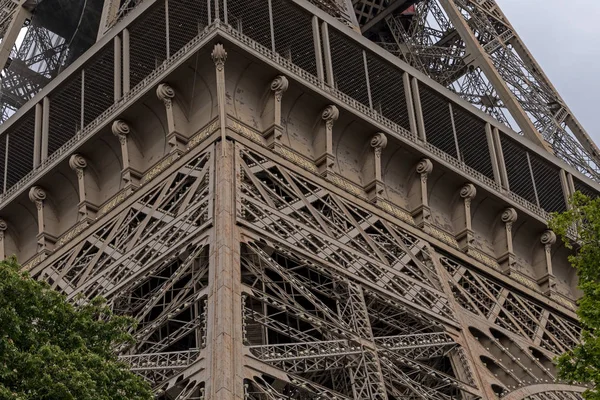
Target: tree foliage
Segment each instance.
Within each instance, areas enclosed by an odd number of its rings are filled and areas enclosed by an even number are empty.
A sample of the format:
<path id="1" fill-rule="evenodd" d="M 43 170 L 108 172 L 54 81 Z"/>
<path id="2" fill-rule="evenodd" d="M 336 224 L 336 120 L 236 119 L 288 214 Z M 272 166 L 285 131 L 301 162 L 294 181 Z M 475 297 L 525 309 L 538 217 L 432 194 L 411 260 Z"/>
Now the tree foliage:
<path id="1" fill-rule="evenodd" d="M 576 268 L 579 280 L 578 287 L 582 292 L 582 296 L 578 302 L 578 314 L 582 328 L 581 343 L 573 349 L 558 357 L 559 377 L 571 383 L 582 382 L 589 382 L 594 386 L 583 395 L 587 400 L 600 400 L 600 198 L 591 199 L 577 191 L 571 201 L 572 208 L 563 213 L 553 215 L 549 226 L 564 239 L 566 246 L 574 248 L 574 254 L 570 256 L 569 260 L 572 266 Z M 573 245 L 568 236 L 572 238 L 577 238 L 577 243 Z"/>
<path id="2" fill-rule="evenodd" d="M 74 306 L 66 300 L 65 296 L 53 290 L 45 283 L 38 282 L 19 270 L 19 266 L 13 258 L 0 263 L 0 400 L 126 400 L 143 400 L 152 399 L 152 394 L 146 382 L 129 370 L 128 366 L 118 361 L 113 349 L 117 346 L 134 340 L 127 332 L 132 323 L 130 318 L 113 315 L 103 299 L 99 298 L 80 306 Z"/>

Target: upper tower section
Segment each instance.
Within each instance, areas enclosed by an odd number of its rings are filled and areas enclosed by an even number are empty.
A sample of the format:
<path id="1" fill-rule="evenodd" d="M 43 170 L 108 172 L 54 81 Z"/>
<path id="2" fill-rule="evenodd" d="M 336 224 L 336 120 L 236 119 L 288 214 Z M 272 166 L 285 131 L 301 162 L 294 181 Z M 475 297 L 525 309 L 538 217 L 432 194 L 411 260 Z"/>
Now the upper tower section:
<path id="1" fill-rule="evenodd" d="M 600 179 L 599 159 L 600 153 L 598 148 L 575 117 L 527 48 L 496 2 L 492 0 L 381 0 L 375 1 L 353 0 L 354 6 L 362 34 L 498 120 L 565 161 L 596 181 Z"/>

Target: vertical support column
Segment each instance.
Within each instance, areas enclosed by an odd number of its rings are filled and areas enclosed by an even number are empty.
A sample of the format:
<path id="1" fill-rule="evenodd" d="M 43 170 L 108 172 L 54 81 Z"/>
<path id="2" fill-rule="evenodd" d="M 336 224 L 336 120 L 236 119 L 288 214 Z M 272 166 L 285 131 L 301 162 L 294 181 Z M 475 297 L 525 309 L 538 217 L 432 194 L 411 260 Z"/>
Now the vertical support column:
<path id="1" fill-rule="evenodd" d="M 226 125 L 227 121 L 226 102 L 226 91 L 225 82 L 224 65 L 227 58 L 227 53 L 222 44 L 219 43 L 214 46 L 211 56 L 216 67 L 217 89 L 217 96 L 219 115 L 221 138 L 222 143 L 226 140 Z M 222 147 L 221 149 L 223 153 L 226 149 Z"/>
<path id="2" fill-rule="evenodd" d="M 531 157 L 529 153 L 529 151 L 528 151 L 524 154 L 526 154 L 528 165 L 528 169 L 533 187 L 537 206 L 541 207 L 540 203 L 539 198 L 536 181 L 535 180 L 535 175 L 534 175 L 531 161 Z"/>
<path id="3" fill-rule="evenodd" d="M 8 226 L 5 220 L 1 219 L 0 220 L 0 261 L 5 259 L 6 257 L 6 249 L 5 240 L 6 232 L 8 228 Z"/>
<path id="4" fill-rule="evenodd" d="M 339 286 L 345 287 L 347 291 L 338 303 L 338 313 L 341 319 L 348 324 L 353 332 L 358 336 L 358 343 L 362 353 L 356 356 L 355 363 L 350 369 L 351 382 L 354 399 L 362 399 L 387 400 L 387 395 L 379 358 L 376 347 L 373 341 L 373 335 L 367 308 L 362 288 L 353 282 L 347 280 Z"/>
<path id="5" fill-rule="evenodd" d="M 329 38 L 328 25 L 326 22 L 322 22 L 321 27 L 324 58 L 325 69 L 326 75 L 326 83 L 332 87 L 334 86 L 334 80 L 332 60 L 330 48 L 330 42 Z"/>
<path id="6" fill-rule="evenodd" d="M 458 209 L 454 211 L 454 224 L 456 231 L 456 237 L 459 247 L 462 251 L 467 252 L 471 246 L 474 240 L 474 234 L 472 230 L 471 201 L 475 198 L 477 191 L 475 186 L 471 183 L 467 183 L 460 190 L 459 195 L 461 200 L 457 206 Z"/>
<path id="7" fill-rule="evenodd" d="M 82 69 L 81 74 L 82 79 L 81 86 L 81 95 L 80 114 L 80 129 L 83 129 L 85 124 L 85 71 L 86 70 Z"/>
<path id="8" fill-rule="evenodd" d="M 209 400 L 243 399 L 243 362 L 241 284 L 240 261 L 239 248 L 240 244 L 239 235 L 235 222 L 235 211 L 234 144 L 229 141 L 222 141 L 217 146 L 222 148 L 217 152 L 216 159 L 215 221 L 213 246 L 211 248 L 208 300 L 208 330 L 207 363 L 208 367 L 207 392 Z"/>
<path id="9" fill-rule="evenodd" d="M 534 267 L 538 276 L 542 276 L 538 281 L 543 293 L 549 296 L 555 289 L 556 283 L 556 279 L 553 273 L 552 262 L 552 255 L 551 253 L 552 247 L 556 242 L 557 238 L 555 233 L 551 230 L 546 230 L 540 238 L 541 248 L 534 257 Z"/>
<path id="10" fill-rule="evenodd" d="M 486 136 L 490 157 L 494 178 L 495 182 L 499 185 L 502 185 L 502 181 L 500 175 L 500 171 L 498 163 L 498 157 L 496 152 L 496 148 L 493 136 L 492 128 L 490 124 L 486 122 L 485 128 Z"/>
<path id="11" fill-rule="evenodd" d="M 570 173 L 566 173 L 567 183 L 569 190 L 572 196 L 576 191 L 577 191 L 575 187 L 573 177 Z"/>
<path id="12" fill-rule="evenodd" d="M 410 190 L 409 197 L 409 201 L 413 209 L 412 214 L 413 217 L 417 226 L 423 228 L 429 221 L 431 213 L 428 202 L 428 184 L 427 186 L 428 176 L 433 172 L 433 165 L 431 160 L 424 158 L 416 165 L 416 172 L 420 177 L 415 181 Z"/>
<path id="13" fill-rule="evenodd" d="M 169 0 L 164 0 L 165 10 L 165 28 L 166 38 L 165 36 L 166 44 L 166 60 L 167 58 L 168 60 L 171 55 L 170 50 L 170 39 L 169 10 Z"/>
<path id="14" fill-rule="evenodd" d="M 267 94 L 267 98 L 261 115 L 265 129 L 263 136 L 266 140 L 268 147 L 274 149 L 280 145 L 280 139 L 283 133 L 283 128 L 281 124 L 282 118 L 281 111 L 282 99 L 283 93 L 289 88 L 289 81 L 285 76 L 279 75 L 271 82 L 270 89 L 271 93 Z"/>
<path id="15" fill-rule="evenodd" d="M 276 51 L 275 39 L 274 24 L 273 13 L 272 4 L 272 0 L 268 0 L 269 19 L 270 29 L 271 49 L 274 54 Z M 318 17 L 314 16 L 313 17 L 313 22 Z M 318 65 L 317 63 L 317 67 L 318 69 Z"/>
<path id="16" fill-rule="evenodd" d="M 33 186 L 29 192 L 29 198 L 31 202 L 35 204 L 37 211 L 38 232 L 37 239 L 38 247 L 37 251 L 51 250 L 51 246 L 56 242 L 56 237 L 50 233 L 54 231 L 56 220 L 53 215 L 52 210 L 46 206 L 46 193 L 40 186 Z"/>
<path id="17" fill-rule="evenodd" d="M 370 139 L 369 148 L 365 152 L 362 170 L 363 180 L 365 183 L 364 190 L 366 191 L 368 200 L 374 203 L 376 203 L 382 199 L 382 195 L 384 188 L 382 177 L 381 155 L 386 146 L 388 141 L 386 136 L 382 133 L 378 133 Z"/>
<path id="18" fill-rule="evenodd" d="M 3 186 L 2 190 L 4 194 L 5 193 L 7 189 L 8 168 L 9 162 L 9 153 L 10 155 L 9 148 L 9 144 L 10 134 L 6 134 L 5 156 L 5 158 L 3 176 Z"/>
<path id="19" fill-rule="evenodd" d="M 121 84 L 122 80 L 122 45 L 120 36 L 116 35 L 113 40 L 114 44 L 114 53 L 113 80 L 114 84 L 113 85 L 114 101 L 119 100 L 122 96 L 122 88 Z"/>
<path id="20" fill-rule="evenodd" d="M 492 137 L 494 144 L 495 152 L 500 179 L 500 183 L 503 188 L 510 191 L 510 187 L 503 153 L 503 149 L 501 144 L 500 135 L 498 128 L 494 127 L 492 129 Z"/>
<path id="21" fill-rule="evenodd" d="M 570 202 L 575 190 L 571 190 L 571 185 L 570 187 L 568 176 L 569 174 L 563 169 L 562 168 L 559 172 L 560 180 L 565 202 L 565 205 L 567 209 L 571 209 Z"/>
<path id="22" fill-rule="evenodd" d="M 235 170 L 236 157 L 234 144 L 223 137 L 217 146 L 215 165 L 216 181 L 214 208 L 214 239 L 211 248 L 208 302 L 207 366 L 207 395 L 210 400 L 243 399 L 243 380 L 242 353 L 243 349 L 240 258 L 239 250 L 240 246 L 239 232 L 235 224 L 236 207 L 235 202 L 236 179 Z M 225 88 L 224 65 L 227 55 L 222 45 L 218 44 L 213 48 L 212 56 L 216 68 L 219 108 L 220 112 L 225 112 Z M 225 132 L 225 126 L 221 126 L 222 132 Z M 221 120 L 224 124 L 224 115 Z"/>
<path id="23" fill-rule="evenodd" d="M 414 104 L 414 110 L 416 117 L 416 124 L 417 126 L 416 131 L 418 138 L 423 141 L 427 141 L 422 109 L 420 98 L 419 88 L 417 79 L 413 77 L 410 81 L 411 81 L 411 87 L 412 97 Z"/>
<path id="24" fill-rule="evenodd" d="M 318 17 L 314 16 L 312 18 L 312 30 L 313 34 L 314 48 L 316 59 L 317 77 L 322 84 L 325 81 L 325 77 L 323 65 L 323 56 L 321 42 L 321 38 L 319 28 L 319 22 Z"/>
<path id="25" fill-rule="evenodd" d="M 187 117 L 180 106 L 175 99 L 176 95 L 175 90 L 167 83 L 162 83 L 157 86 L 156 93 L 158 99 L 162 101 L 164 105 L 167 118 L 167 141 L 170 147 L 170 152 L 176 152 L 180 154 L 185 151 L 185 146 L 187 142 L 187 138 L 185 134 L 185 126 L 187 123 Z"/>
<path id="26" fill-rule="evenodd" d="M 419 137 L 417 127 L 417 123 L 415 113 L 415 105 L 413 101 L 413 98 L 411 86 L 411 78 L 408 73 L 404 72 L 402 77 L 403 79 L 403 84 L 405 93 L 405 97 L 407 106 L 407 110 L 409 118 L 409 123 L 411 132 L 416 136 Z"/>
<path id="27" fill-rule="evenodd" d="M 37 103 L 35 107 L 35 116 L 34 139 L 34 150 L 33 169 L 37 168 L 41 162 L 41 152 L 42 130 L 42 125 L 43 113 L 41 104 Z"/>
<path id="28" fill-rule="evenodd" d="M 135 145 L 131 143 L 130 137 L 131 130 L 128 124 L 122 120 L 115 120 L 112 125 L 112 132 L 119 140 L 121 148 L 122 158 L 122 175 L 123 187 L 129 190 L 137 188 L 141 176 L 140 172 L 131 167 L 131 157 L 140 158 L 140 154 L 131 154 L 133 149 L 137 153 L 139 153 Z"/>
<path id="29" fill-rule="evenodd" d="M 369 108 L 373 109 L 373 104 L 371 88 L 370 81 L 368 63 L 367 54 L 365 50 L 362 50 L 364 68 L 366 85 L 368 98 L 369 106 Z"/>
<path id="30" fill-rule="evenodd" d="M 78 186 L 79 202 L 78 206 L 79 208 L 79 216 L 78 220 L 84 219 L 90 217 L 89 212 L 91 211 L 89 207 L 91 205 L 87 199 L 86 186 L 85 184 L 86 176 L 85 170 L 87 166 L 87 163 L 84 157 L 79 154 L 73 154 L 69 160 L 69 167 L 76 173 L 78 182 Z"/>
<path id="31" fill-rule="evenodd" d="M 464 160 L 461 154 L 461 151 L 458 140 L 456 127 L 455 123 L 453 110 L 452 105 L 452 103 L 448 103 L 448 105 L 450 117 L 452 129 L 457 159 L 464 163 Z"/>
<path id="32" fill-rule="evenodd" d="M 216 44 L 211 55 L 215 64 L 217 80 L 217 95 L 221 117 L 221 124 L 222 139 L 217 145 L 215 165 L 216 180 L 214 207 L 214 239 L 211 246 L 209 284 L 208 292 L 207 373 L 207 400 L 227 400 L 243 398 L 243 362 L 242 355 L 243 347 L 240 256 L 239 252 L 240 244 L 239 232 L 235 224 L 236 207 L 235 202 L 236 179 L 235 172 L 236 155 L 234 143 L 226 140 L 225 133 L 225 83 L 224 66 L 227 54 L 222 44 Z"/>
<path id="33" fill-rule="evenodd" d="M 126 27 L 122 33 L 123 39 L 122 43 L 123 53 L 122 59 L 123 65 L 123 95 L 129 94 L 130 88 L 130 36 L 129 31 Z"/>
<path id="34" fill-rule="evenodd" d="M 48 158 L 48 150 L 49 128 L 49 116 L 51 104 L 49 97 L 44 97 L 43 102 L 42 122 L 41 145 L 41 162 Z"/>
<path id="35" fill-rule="evenodd" d="M 334 105 L 328 105 L 323 111 L 320 118 L 315 127 L 313 135 L 313 148 L 315 156 L 315 163 L 320 175 L 325 176 L 329 173 L 331 173 L 335 160 L 333 153 L 332 144 L 333 126 L 339 117 L 339 109 Z"/>
<path id="36" fill-rule="evenodd" d="M 494 240 L 496 253 L 498 257 L 498 262 L 503 272 L 509 274 L 514 267 L 516 260 L 513 248 L 512 228 L 513 224 L 517 221 L 518 215 L 514 208 L 507 208 L 500 216 L 500 224 L 495 234 Z"/>

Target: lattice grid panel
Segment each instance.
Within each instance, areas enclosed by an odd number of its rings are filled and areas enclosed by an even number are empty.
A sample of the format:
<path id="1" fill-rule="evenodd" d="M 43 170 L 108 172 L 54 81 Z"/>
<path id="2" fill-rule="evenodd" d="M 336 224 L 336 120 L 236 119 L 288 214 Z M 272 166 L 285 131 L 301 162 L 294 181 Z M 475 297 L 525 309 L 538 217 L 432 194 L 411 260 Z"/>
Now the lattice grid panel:
<path id="1" fill-rule="evenodd" d="M 558 168 L 547 162 L 540 157 L 534 154 L 530 154 L 531 163 L 540 205 L 543 209 L 549 212 L 561 212 L 566 210 L 564 194 L 560 178 L 560 172 Z"/>
<path id="2" fill-rule="evenodd" d="M 424 122 L 427 141 L 436 147 L 445 152 L 453 157 L 457 158 L 456 142 L 454 136 L 450 111 L 449 104 L 444 98 L 433 90 L 424 85 L 420 85 L 419 90 Z"/>
<path id="3" fill-rule="evenodd" d="M 272 49 L 271 34 L 269 16 L 268 2 L 261 0 L 227 0 L 228 22 L 232 27 L 247 36 L 269 49 Z"/>
<path id="4" fill-rule="evenodd" d="M 362 48 L 356 45 L 342 34 L 334 29 L 330 29 L 329 34 L 335 85 L 340 90 L 366 106 L 370 106 L 367 88 L 366 74 L 364 65 L 363 52 Z"/>
<path id="5" fill-rule="evenodd" d="M 35 113 L 35 107 L 27 112 L 27 114 L 18 121 L 18 123 L 9 130 L 9 139 L 7 181 L 7 189 L 13 186 L 33 169 L 34 145 Z"/>
<path id="6" fill-rule="evenodd" d="M 93 60 L 89 63 L 85 69 L 84 88 L 84 125 L 87 125 L 114 103 L 114 47 L 112 43 L 108 43 L 102 50 L 98 51 Z"/>
<path id="7" fill-rule="evenodd" d="M 275 40 L 275 50 L 279 54 L 304 70 L 315 76 L 317 75 L 316 68 L 316 60 L 312 30 L 312 19 L 311 15 L 297 7 L 292 2 L 285 0 L 272 0 L 273 19 Z"/>
<path id="8" fill-rule="evenodd" d="M 63 84 L 58 90 L 54 90 L 50 99 L 49 124 L 48 151 L 50 155 L 60 148 L 66 142 L 75 135 L 77 131 L 81 129 L 81 100 L 82 78 L 81 72 L 73 74 L 72 78 Z"/>
<path id="9" fill-rule="evenodd" d="M 404 83 L 398 69 L 373 54 L 367 54 L 367 66 L 373 104 L 373 108 L 387 118 L 404 128 L 410 131 L 410 125 L 408 115 L 408 111 L 406 103 Z"/>
<path id="10" fill-rule="evenodd" d="M 169 44 L 170 56 L 175 53 L 196 36 L 208 25 L 208 5 L 206 0 L 169 0 Z"/>
<path id="11" fill-rule="evenodd" d="M 485 122 L 477 118 L 470 112 L 458 106 L 453 104 L 452 107 L 457 139 L 460 153 L 462 161 L 469 166 L 482 173 L 491 179 L 494 179 L 494 177 L 485 128 Z"/>
<path id="12" fill-rule="evenodd" d="M 581 193 L 586 195 L 591 198 L 596 198 L 600 196 L 600 194 L 590 186 L 587 184 L 575 178 L 573 180 L 574 186 L 576 191 L 580 191 Z"/>
<path id="13" fill-rule="evenodd" d="M 533 204 L 538 204 L 535 193 L 531 174 L 527 157 L 527 152 L 517 143 L 505 135 L 501 135 L 500 137 L 510 188 L 511 191 L 517 194 Z"/>
<path id="14" fill-rule="evenodd" d="M 129 29 L 130 33 L 130 46 L 131 50 L 130 59 L 130 67 L 131 71 L 130 82 L 132 88 L 134 87 L 160 65 L 163 63 L 167 56 L 166 43 L 166 35 L 165 12 L 164 2 L 159 1 L 152 9 L 147 11 L 145 15 L 133 23 Z"/>

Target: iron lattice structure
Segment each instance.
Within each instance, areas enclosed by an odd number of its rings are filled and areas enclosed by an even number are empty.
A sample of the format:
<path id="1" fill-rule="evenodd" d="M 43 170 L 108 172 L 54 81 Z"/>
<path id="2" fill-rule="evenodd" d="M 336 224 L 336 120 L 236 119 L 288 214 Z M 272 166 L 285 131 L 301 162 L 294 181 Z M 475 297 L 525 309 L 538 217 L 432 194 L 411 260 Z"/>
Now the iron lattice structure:
<path id="1" fill-rule="evenodd" d="M 232 328 L 254 377 L 244 379 L 243 399 L 468 399 L 487 398 L 477 386 L 474 369 L 483 363 L 498 379 L 493 389 L 499 397 L 521 387 L 545 385 L 557 378 L 551 359 L 577 343 L 580 329 L 571 321 L 474 271 L 472 267 L 438 252 L 431 244 L 328 187 L 321 179 L 286 168 L 270 154 L 227 141 L 226 159 L 221 156 L 222 144 L 186 155 L 170 172 L 136 194 L 121 211 L 97 226 L 87 237 L 34 275 L 73 297 L 81 295 L 88 299 L 100 294 L 108 299 L 117 313 L 134 316 L 139 323 L 133 333 L 138 342 L 132 348 L 121 348 L 122 360 L 153 384 L 161 399 L 204 399 L 207 373 L 218 318 L 226 319 L 233 310 Z M 235 222 L 235 264 L 218 266 L 220 234 L 219 196 L 234 196 Z M 551 387 L 529 399 L 582 399 L 576 391 Z M 217 299 L 219 280 L 228 280 L 227 298 Z M 470 319 L 469 330 L 460 334 L 460 323 Z M 467 351 L 482 355 L 475 363 Z"/>
<path id="2" fill-rule="evenodd" d="M 398 0 L 384 0 L 373 2 L 357 0 L 353 2 L 362 32 L 385 48 L 438 82 L 459 94 L 463 98 L 557 155 L 584 173 L 597 180 L 599 176 L 599 150 L 569 109 L 495 1 L 491 0 L 428 0 L 420 1 Z"/>
<path id="3" fill-rule="evenodd" d="M 425 399 L 581 400 L 586 387 L 558 382 L 553 358 L 578 344 L 580 332 L 576 317 L 577 279 L 568 263 L 569 251 L 547 227 L 549 213 L 567 210 L 567 200 L 576 190 L 598 197 L 600 189 L 593 180 L 595 164 L 583 155 L 588 149 L 565 133 L 577 123 L 540 72 L 508 77 L 504 66 L 529 69 L 518 42 L 491 1 L 404 1 L 372 3 L 240 0 L 116 0 L 85 8 L 80 17 L 97 23 L 97 42 L 83 56 L 90 34 L 56 34 L 41 10 L 31 18 L 23 45 L 32 50 L 45 40 L 41 58 L 26 50 L 2 74 L 22 108 L 0 128 L 0 257 L 16 254 L 26 270 L 72 299 L 106 297 L 115 312 L 136 318 L 135 344 L 116 349 L 121 359 L 151 384 L 159 400 Z M 39 86 L 26 86 L 15 68 L 28 56 L 23 72 L 39 66 Z M 560 123 L 548 113 L 554 100 L 563 106 Z M 504 125 L 517 123 L 533 144 Z M 553 144 L 559 159 L 541 148 Z M 475 57 L 474 50 L 485 48 L 487 58 Z M 398 58 L 372 44 L 378 42 Z"/>
<path id="4" fill-rule="evenodd" d="M 378 0 L 374 1 L 352 0 L 313 0 L 315 5 L 362 33 L 373 41 L 506 125 L 520 132 L 534 142 L 557 156 L 596 181 L 600 179 L 600 151 L 565 103 L 494 0 Z M 20 30 L 22 22 L 27 25 L 25 39 L 14 48 L 10 57 L 18 66 L 5 68 L 2 91 L 2 120 L 5 120 L 36 94 L 63 68 L 72 62 L 90 43 L 71 46 L 73 37 L 77 32 L 55 32 L 43 25 L 57 26 L 45 15 L 38 24 L 35 19 L 25 19 L 35 3 L 27 1 L 5 0 L 0 19 L 0 39 L 9 29 Z M 97 5 L 80 11 L 92 28 L 99 30 L 99 37 L 139 5 L 143 0 L 96 0 Z M 4 45 L 10 50 L 17 36 L 13 32 Z M 54 9 L 49 4 L 61 0 L 44 0 L 48 4 L 42 11 Z M 6 63 L 6 58 L 0 58 L 0 63 Z M 65 13 L 77 11 L 67 9 Z M 69 58 L 69 52 L 76 54 Z"/>

